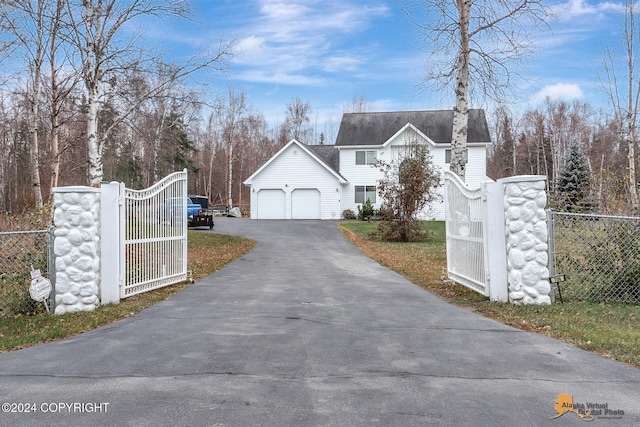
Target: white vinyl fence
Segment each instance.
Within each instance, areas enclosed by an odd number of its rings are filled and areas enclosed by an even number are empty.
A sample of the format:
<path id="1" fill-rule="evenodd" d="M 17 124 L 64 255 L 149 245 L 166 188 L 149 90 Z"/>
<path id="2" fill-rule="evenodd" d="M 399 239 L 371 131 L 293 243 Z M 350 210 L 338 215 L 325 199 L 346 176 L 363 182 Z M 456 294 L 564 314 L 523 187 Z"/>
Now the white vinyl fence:
<path id="1" fill-rule="evenodd" d="M 186 280 L 187 274 L 187 173 L 183 171 L 171 174 L 151 187 L 144 190 L 124 189 L 124 201 L 120 209 L 120 262 L 121 286 L 121 299 L 133 295 Z"/>
<path id="2" fill-rule="evenodd" d="M 126 189 L 122 183 L 103 183 L 100 188 L 84 187 L 63 187 L 55 189 L 54 202 L 54 236 L 56 313 L 95 309 L 99 304 L 118 303 L 121 298 L 187 280 L 187 170 L 171 174 L 150 188 L 143 190 Z"/>
<path id="3" fill-rule="evenodd" d="M 545 176 L 520 176 L 501 179 L 496 182 L 488 181 L 482 184 L 481 188 L 470 188 L 456 175 L 448 171 L 445 174 L 445 202 L 447 265 L 448 275 L 452 281 L 468 287 L 488 297 L 492 300 L 528 304 L 547 304 L 551 302 L 548 263 L 548 245 L 547 240 Z"/>

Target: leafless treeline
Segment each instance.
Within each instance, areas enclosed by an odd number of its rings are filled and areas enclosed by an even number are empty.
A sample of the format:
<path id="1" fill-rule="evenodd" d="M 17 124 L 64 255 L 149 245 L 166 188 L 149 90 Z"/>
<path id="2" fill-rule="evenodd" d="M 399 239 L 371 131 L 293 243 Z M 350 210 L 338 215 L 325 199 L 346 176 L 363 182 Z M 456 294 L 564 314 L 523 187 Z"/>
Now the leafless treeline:
<path id="1" fill-rule="evenodd" d="M 132 188 L 144 188 L 169 173 L 186 168 L 191 172 L 189 191 L 209 196 L 216 203 L 235 205 L 249 202 L 242 181 L 295 134 L 307 142 L 316 142 L 326 136 L 314 135 L 310 125 L 310 105 L 297 98 L 282 110 L 288 114 L 282 124 L 270 128 L 262 114 L 253 110 L 244 93 L 232 90 L 213 99 L 206 93 L 217 89 L 191 83 L 198 74 L 206 81 L 223 68 L 226 60 L 232 56 L 232 41 L 212 41 L 212 51 L 178 59 L 179 63 L 168 63 L 162 59 L 165 55 L 142 44 L 136 27 L 145 20 L 165 17 L 190 18 L 187 1 L 151 0 L 14 0 L 0 2 L 0 154 L 0 212 L 20 212 L 50 202 L 53 187 L 69 185 L 95 185 L 102 181 L 122 181 Z"/>
<path id="2" fill-rule="evenodd" d="M 551 205 L 553 205 L 555 191 L 554 184 L 565 163 L 572 142 L 579 142 L 588 158 L 590 171 L 589 196 L 588 204 L 594 209 L 602 213 L 617 214 L 633 214 L 633 207 L 629 197 L 628 164 L 628 143 L 625 139 L 622 122 L 595 110 L 590 104 L 578 101 L 571 103 L 547 99 L 543 106 L 526 112 L 520 116 L 516 116 L 503 110 L 497 112 L 494 119 L 494 143 L 488 159 L 487 172 L 490 177 L 495 179 L 509 176 L 527 174 L 546 175 L 548 179 Z"/>
<path id="3" fill-rule="evenodd" d="M 293 137 L 295 131 L 290 116 L 281 124 L 271 127 L 262 114 L 252 110 L 244 93 L 231 90 L 225 95 L 210 103 L 203 103 L 195 93 L 173 88 L 171 96 L 150 98 L 141 103 L 112 129 L 104 145 L 103 165 L 104 181 L 124 181 L 130 188 L 145 188 L 171 172 L 187 168 L 189 172 L 189 192 L 206 195 L 215 203 L 248 206 L 249 194 L 242 182 L 266 160 Z M 45 113 L 38 118 L 38 171 L 43 190 L 44 203 L 50 202 L 52 186 L 88 185 L 88 155 L 85 140 L 86 124 L 82 111 L 86 106 L 82 91 L 77 88 L 70 92 L 65 107 L 58 115 L 60 147 L 54 152 L 51 145 L 52 133 L 47 108 L 41 108 Z M 35 205 L 32 180 L 33 165 L 28 122 L 28 103 L 21 91 L 15 91 L 0 101 L 0 178 L 0 210 L 6 212 L 20 212 Z M 147 84 L 143 75 L 118 83 L 118 89 L 132 97 L 143 90 L 139 86 Z M 105 104 L 101 110 L 100 119 L 102 126 L 110 126 L 120 114 L 116 105 Z M 305 141 L 316 142 L 310 126 L 306 125 L 303 129 Z"/>

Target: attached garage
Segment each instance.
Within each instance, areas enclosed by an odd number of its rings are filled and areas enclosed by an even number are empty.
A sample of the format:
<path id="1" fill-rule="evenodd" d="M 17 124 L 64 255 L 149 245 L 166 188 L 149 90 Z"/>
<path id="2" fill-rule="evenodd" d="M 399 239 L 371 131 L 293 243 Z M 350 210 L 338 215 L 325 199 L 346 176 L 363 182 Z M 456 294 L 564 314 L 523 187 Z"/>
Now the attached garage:
<path id="1" fill-rule="evenodd" d="M 292 215 L 292 219 L 321 219 L 321 194 L 319 190 L 314 188 L 315 189 L 296 189 L 292 191 L 291 195 Z"/>
<path id="2" fill-rule="evenodd" d="M 251 219 L 340 219 L 342 189 L 348 182 L 336 171 L 339 152 L 332 146 L 315 146 L 303 144 L 293 139 L 243 182 L 250 187 L 251 201 Z"/>
<path id="3" fill-rule="evenodd" d="M 285 219 L 286 205 L 286 193 L 280 189 L 260 189 L 257 194 L 257 211 L 260 219 Z"/>

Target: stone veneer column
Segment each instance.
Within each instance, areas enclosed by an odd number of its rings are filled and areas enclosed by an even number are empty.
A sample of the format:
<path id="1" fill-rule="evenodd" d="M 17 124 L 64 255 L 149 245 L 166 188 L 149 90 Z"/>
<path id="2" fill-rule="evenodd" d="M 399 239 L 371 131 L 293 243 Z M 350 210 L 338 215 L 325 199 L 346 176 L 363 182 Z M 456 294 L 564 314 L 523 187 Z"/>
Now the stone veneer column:
<path id="1" fill-rule="evenodd" d="M 548 259 L 547 218 L 545 210 L 547 201 L 545 180 L 545 176 L 518 176 L 498 180 L 504 187 L 504 199 L 507 252 L 508 292 L 510 302 L 518 304 L 551 304 L 550 296 L 551 288 L 549 281 Z"/>
<path id="2" fill-rule="evenodd" d="M 54 246 L 56 274 L 55 279 L 55 314 L 61 314 L 69 312 L 94 310 L 99 304 L 100 270 L 100 189 L 96 188 L 77 186 L 54 188 L 54 223 L 56 228 L 54 232 Z"/>

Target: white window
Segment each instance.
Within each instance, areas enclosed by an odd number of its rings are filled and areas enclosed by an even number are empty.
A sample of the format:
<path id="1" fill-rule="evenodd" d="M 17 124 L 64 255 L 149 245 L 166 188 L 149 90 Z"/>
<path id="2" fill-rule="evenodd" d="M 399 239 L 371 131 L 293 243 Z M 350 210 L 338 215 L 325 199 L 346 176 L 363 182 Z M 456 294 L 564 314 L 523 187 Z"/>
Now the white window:
<path id="1" fill-rule="evenodd" d="M 355 186 L 355 203 L 365 203 L 367 199 L 372 203 L 376 203 L 376 186 Z"/>
<path id="2" fill-rule="evenodd" d="M 356 165 L 371 165 L 375 164 L 377 160 L 376 157 L 376 151 L 372 150 L 370 151 L 356 151 Z"/>

